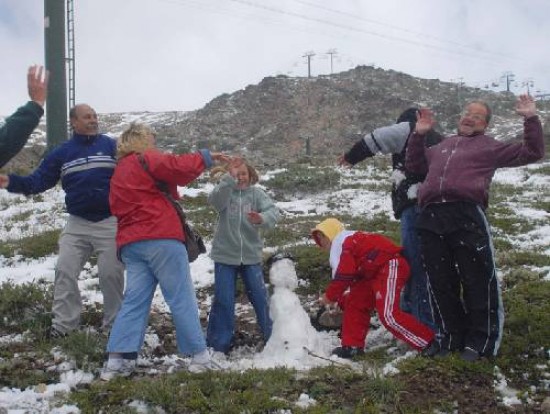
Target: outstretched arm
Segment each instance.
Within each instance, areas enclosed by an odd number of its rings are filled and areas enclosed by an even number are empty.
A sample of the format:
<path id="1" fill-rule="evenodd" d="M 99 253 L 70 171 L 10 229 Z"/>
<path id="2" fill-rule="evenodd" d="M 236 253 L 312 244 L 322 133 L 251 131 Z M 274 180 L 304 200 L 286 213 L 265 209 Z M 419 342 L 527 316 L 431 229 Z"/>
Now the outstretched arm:
<path id="1" fill-rule="evenodd" d="M 44 70 L 43 66 L 34 65 L 28 68 L 27 80 L 28 92 L 31 99 L 33 101 L 42 107 L 44 107 L 47 95 L 47 91 L 49 75 L 49 72 Z"/>
<path id="2" fill-rule="evenodd" d="M 535 101 L 530 95 L 524 94 L 520 95 L 516 104 L 516 112 L 520 115 L 527 119 L 537 114 Z"/>
<path id="3" fill-rule="evenodd" d="M 411 136 L 407 148 L 405 166 L 407 170 L 413 173 L 423 175 L 427 173 L 428 169 L 428 165 L 426 157 L 425 134 L 434 127 L 435 121 L 433 118 L 433 113 L 428 109 L 421 109 L 417 115 L 417 120 L 414 133 Z"/>
<path id="4" fill-rule="evenodd" d="M 40 119 L 44 112 L 43 107 L 46 98 L 46 94 L 48 78 L 47 72 L 44 73 L 43 67 L 34 65 L 29 68 L 27 76 L 28 89 L 31 101 L 19 108 L 16 112 L 6 119 L 5 123 L 0 129 L 0 168 L 4 165 L 22 149 L 31 134 L 38 124 Z"/>

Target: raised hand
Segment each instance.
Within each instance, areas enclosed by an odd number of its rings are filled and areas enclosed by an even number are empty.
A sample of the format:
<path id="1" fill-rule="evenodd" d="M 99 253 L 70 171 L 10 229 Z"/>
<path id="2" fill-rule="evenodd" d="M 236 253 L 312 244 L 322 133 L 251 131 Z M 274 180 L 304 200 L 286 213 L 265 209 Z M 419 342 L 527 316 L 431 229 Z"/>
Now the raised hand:
<path id="1" fill-rule="evenodd" d="M 9 177 L 6 175 L 0 175 L 0 188 L 7 188 L 9 184 Z"/>
<path id="2" fill-rule="evenodd" d="M 425 135 L 429 130 L 433 128 L 435 121 L 433 117 L 433 114 L 431 110 L 427 108 L 422 108 L 417 113 L 417 120 L 415 128 L 415 132 L 420 135 Z"/>
<path id="3" fill-rule="evenodd" d="M 526 94 L 521 94 L 518 98 L 516 105 L 516 112 L 520 115 L 526 118 L 536 115 L 536 105 L 534 99 L 530 95 Z"/>
<path id="4" fill-rule="evenodd" d="M 47 89 L 49 76 L 49 72 L 45 70 L 43 66 L 34 65 L 29 67 L 27 76 L 27 80 L 28 92 L 31 100 L 43 107 L 45 103 L 47 95 Z"/>

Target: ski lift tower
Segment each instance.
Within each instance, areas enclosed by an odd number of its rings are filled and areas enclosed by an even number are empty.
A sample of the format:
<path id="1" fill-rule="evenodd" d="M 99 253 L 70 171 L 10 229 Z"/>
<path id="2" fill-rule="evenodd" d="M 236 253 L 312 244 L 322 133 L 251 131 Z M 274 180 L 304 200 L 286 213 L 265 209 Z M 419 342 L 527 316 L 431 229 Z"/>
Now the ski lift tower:
<path id="1" fill-rule="evenodd" d="M 69 80 L 69 104 L 73 107 L 75 96 L 74 51 L 74 0 L 44 0 L 45 62 L 46 68 L 49 72 L 48 99 L 46 107 L 47 139 L 48 150 L 66 141 L 68 137 L 67 88 L 67 71 Z M 68 60 L 66 53 L 66 43 L 69 51 Z M 66 20 L 68 31 L 64 30 Z"/>

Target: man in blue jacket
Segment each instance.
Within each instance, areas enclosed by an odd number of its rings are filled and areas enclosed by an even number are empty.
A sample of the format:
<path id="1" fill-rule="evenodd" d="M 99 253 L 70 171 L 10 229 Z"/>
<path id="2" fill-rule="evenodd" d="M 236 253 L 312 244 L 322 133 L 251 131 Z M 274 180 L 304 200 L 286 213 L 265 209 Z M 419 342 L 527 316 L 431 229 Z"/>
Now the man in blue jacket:
<path id="1" fill-rule="evenodd" d="M 116 218 L 111 215 L 109 204 L 110 179 L 116 164 L 116 141 L 105 135 L 98 133 L 98 120 L 96 112 L 87 104 L 78 104 L 70 110 L 69 117 L 74 132 L 71 139 L 52 150 L 43 160 L 37 169 L 30 176 L 0 175 L 0 188 L 5 188 L 10 192 L 28 195 L 43 192 L 55 186 L 61 178 L 62 187 L 66 194 L 65 201 L 69 217 L 59 241 L 59 255 L 55 272 L 53 312 L 52 327 L 50 333 L 53 337 L 63 336 L 79 327 L 82 303 L 78 285 L 78 279 L 83 266 L 95 251 L 98 261 L 99 284 L 104 298 L 103 328 L 108 329 L 112 323 L 121 304 L 123 289 L 123 266 L 116 256 L 115 236 L 116 232 Z"/>
<path id="2" fill-rule="evenodd" d="M 46 100 L 47 92 L 48 73 L 44 71 L 44 67 L 35 65 L 28 68 L 27 81 L 28 92 L 31 100 L 6 119 L 4 124 L 0 128 L 0 169 L 22 149 L 33 131 L 37 126 L 44 112 L 43 108 Z"/>

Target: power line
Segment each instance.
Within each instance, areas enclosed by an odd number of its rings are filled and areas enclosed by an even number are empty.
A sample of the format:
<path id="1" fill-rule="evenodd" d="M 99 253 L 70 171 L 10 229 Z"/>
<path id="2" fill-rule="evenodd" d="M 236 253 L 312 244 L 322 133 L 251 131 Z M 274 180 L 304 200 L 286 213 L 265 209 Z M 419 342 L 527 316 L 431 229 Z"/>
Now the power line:
<path id="1" fill-rule="evenodd" d="M 349 31 L 370 35 L 388 40 L 411 44 L 420 47 L 442 51 L 453 54 L 487 60 L 492 60 L 492 57 L 486 57 L 482 55 L 475 55 L 469 52 L 465 52 L 429 44 L 422 42 L 384 34 L 377 32 L 363 29 L 339 23 L 333 22 L 329 20 L 312 17 L 291 11 L 287 11 L 270 6 L 263 5 L 247 0 L 228 0 L 236 3 L 243 4 L 271 12 L 289 16 L 326 25 Z M 476 53 L 487 53 L 483 51 L 476 51 Z"/>
<path id="2" fill-rule="evenodd" d="M 510 59 L 514 59 L 514 57 L 505 54 L 493 52 L 485 50 L 480 50 L 478 46 L 472 46 L 467 44 L 461 43 L 447 39 L 445 39 L 425 33 L 419 32 L 393 25 L 371 19 L 366 18 L 358 15 L 327 7 L 307 1 L 301 0 L 294 0 L 295 2 L 315 8 L 358 20 L 365 22 L 400 31 L 417 36 L 432 39 L 439 42 L 461 47 L 467 49 L 471 49 L 475 52 L 479 52 L 487 54 Z"/>

